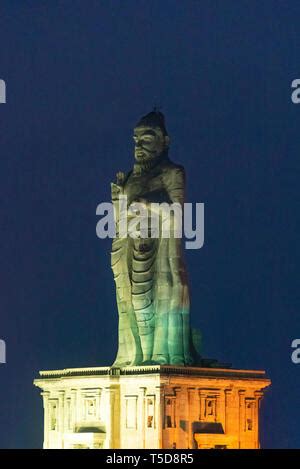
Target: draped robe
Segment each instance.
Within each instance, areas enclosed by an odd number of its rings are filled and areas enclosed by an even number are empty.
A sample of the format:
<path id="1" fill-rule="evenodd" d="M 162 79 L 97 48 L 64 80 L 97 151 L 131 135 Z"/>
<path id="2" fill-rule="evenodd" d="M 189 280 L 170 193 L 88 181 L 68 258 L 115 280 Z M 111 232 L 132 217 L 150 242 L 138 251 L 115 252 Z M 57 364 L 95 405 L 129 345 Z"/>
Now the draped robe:
<path id="1" fill-rule="evenodd" d="M 189 364 L 193 363 L 189 311 L 189 295 L 186 270 L 184 262 L 180 238 L 174 238 L 171 233 L 170 239 L 162 237 L 160 232 L 157 238 L 150 237 L 133 239 L 129 236 L 123 238 L 119 236 L 119 221 L 116 215 L 116 235 L 112 243 L 111 262 L 115 282 L 119 319 L 119 343 L 115 366 L 128 366 L 146 364 Z M 122 189 L 123 194 L 128 197 L 128 207 L 132 202 L 142 200 L 147 204 L 165 202 L 169 204 L 175 202 L 184 205 L 185 177 L 184 168 L 171 162 L 167 155 L 152 164 L 144 166 L 138 165 L 126 176 Z M 114 200 L 116 214 L 118 213 L 118 201 Z"/>

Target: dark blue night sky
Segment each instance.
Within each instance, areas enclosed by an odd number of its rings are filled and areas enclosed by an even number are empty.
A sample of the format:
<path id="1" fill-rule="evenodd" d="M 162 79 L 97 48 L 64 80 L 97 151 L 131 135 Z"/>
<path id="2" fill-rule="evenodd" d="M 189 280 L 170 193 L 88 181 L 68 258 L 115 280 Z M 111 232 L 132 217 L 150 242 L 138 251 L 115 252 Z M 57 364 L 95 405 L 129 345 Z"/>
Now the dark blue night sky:
<path id="1" fill-rule="evenodd" d="M 193 325 L 202 329 L 204 340 L 204 355 L 232 363 L 235 368 L 266 369 L 273 383 L 262 404 L 262 447 L 300 447 L 299 404 L 300 366 L 291 363 L 291 340 L 300 337 L 299 256 L 300 107 L 291 102 L 291 81 L 300 77 L 300 1 L 234 0 L 126 0 L 99 1 L 93 0 L 2 0 L 0 8 L 0 77 L 7 83 L 7 104 L 0 106 L 0 158 L 1 218 L 0 269 L 1 301 L 0 336 L 7 343 L 7 364 L 0 367 L 0 448 L 41 447 L 43 422 L 42 400 L 32 382 L 41 369 L 110 365 L 114 359 L 117 346 L 117 313 L 113 280 L 110 268 L 110 241 L 96 238 L 96 205 L 110 198 L 110 183 L 118 170 L 128 170 L 133 162 L 132 128 L 140 116 L 150 111 L 155 104 L 161 104 L 172 141 L 170 157 L 187 168 L 188 202 L 205 202 L 205 246 L 198 251 L 186 251 L 191 288 Z"/>

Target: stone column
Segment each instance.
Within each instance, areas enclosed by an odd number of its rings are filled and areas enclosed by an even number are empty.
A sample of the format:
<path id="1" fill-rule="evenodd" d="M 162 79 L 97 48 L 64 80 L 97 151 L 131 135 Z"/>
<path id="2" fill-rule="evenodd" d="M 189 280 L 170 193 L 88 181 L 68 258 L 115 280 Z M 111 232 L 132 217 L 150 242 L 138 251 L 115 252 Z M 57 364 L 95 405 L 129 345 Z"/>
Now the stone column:
<path id="1" fill-rule="evenodd" d="M 115 431 L 114 418 L 114 414 L 115 394 L 116 390 L 115 389 L 111 387 L 107 387 L 106 389 L 105 387 L 105 401 L 107 410 L 106 429 L 106 435 L 105 448 L 108 449 L 113 449 L 114 447 Z M 117 416 L 120 422 L 120 415 Z"/>
<path id="2" fill-rule="evenodd" d="M 77 393 L 76 389 L 71 389 L 71 401 L 70 410 L 71 414 L 70 421 L 70 429 L 73 433 L 75 430 L 75 425 L 77 421 L 76 410 L 77 403 L 76 402 Z"/>
<path id="3" fill-rule="evenodd" d="M 100 422 L 102 420 L 101 415 L 101 407 L 100 409 L 101 401 L 101 389 L 97 389 L 96 394 L 96 419 Z"/>
<path id="4" fill-rule="evenodd" d="M 200 412 L 199 419 L 200 421 L 204 421 L 205 419 L 205 400 L 207 393 L 207 391 L 201 389 L 199 390 L 200 406 Z"/>
<path id="5" fill-rule="evenodd" d="M 138 419 L 137 426 L 140 438 L 139 439 L 139 448 L 144 449 L 145 447 L 145 434 L 147 422 L 146 423 L 145 410 L 145 399 L 146 389 L 145 387 L 141 387 L 139 388 L 138 401 Z"/>
<path id="6" fill-rule="evenodd" d="M 71 428 L 71 418 L 72 414 L 71 399 L 70 397 L 69 397 L 65 399 L 65 411 L 64 428 L 64 432 L 70 432 Z"/>
<path id="7" fill-rule="evenodd" d="M 43 399 L 44 417 L 44 437 L 43 448 L 48 450 L 49 446 L 49 398 L 50 392 L 48 391 L 42 391 L 41 394 Z"/>
<path id="8" fill-rule="evenodd" d="M 163 448 L 163 432 L 164 426 L 165 404 L 165 386 L 163 385 L 158 385 L 160 386 L 156 386 L 155 397 L 156 406 L 155 413 L 156 428 L 157 440 L 157 449 L 159 449 Z"/>
<path id="9" fill-rule="evenodd" d="M 232 389 L 225 389 L 224 392 L 224 402 L 225 410 L 224 408 L 225 413 L 224 428 L 224 433 L 228 434 L 232 431 L 232 426 L 230 420 L 230 415 L 234 420 L 235 416 L 234 414 L 232 417 L 232 413 L 234 413 L 234 409 L 231 408 L 231 405 Z"/>
<path id="10" fill-rule="evenodd" d="M 58 431 L 60 435 L 60 441 L 61 447 L 63 450 L 64 444 L 64 401 L 65 391 L 61 390 L 60 392 L 59 390 L 58 407 Z"/>
<path id="11" fill-rule="evenodd" d="M 256 438 L 255 445 L 255 449 L 259 449 L 260 447 L 260 443 L 259 424 L 259 411 L 261 403 L 261 401 L 263 397 L 263 392 L 261 391 L 256 391 L 254 392 L 255 400 L 255 404 L 254 421 L 254 425 Z"/>
<path id="12" fill-rule="evenodd" d="M 188 388 L 184 394 L 185 402 L 184 401 L 185 406 L 183 407 L 187 408 L 187 412 L 185 412 L 187 415 L 187 426 L 188 424 L 187 433 L 188 440 L 187 449 L 195 449 L 195 444 L 193 430 L 193 421 L 198 420 L 200 411 L 200 404 L 199 393 L 196 394 L 196 388 Z M 196 398 L 197 395 L 197 400 Z"/>
<path id="13" fill-rule="evenodd" d="M 226 412 L 226 400 L 225 391 L 221 390 L 216 393 L 216 413 L 217 421 L 222 423 L 223 428 L 225 433 Z"/>
<path id="14" fill-rule="evenodd" d="M 243 447 L 244 434 L 245 430 L 245 392 L 244 390 L 240 390 L 238 391 L 239 399 L 239 448 Z"/>

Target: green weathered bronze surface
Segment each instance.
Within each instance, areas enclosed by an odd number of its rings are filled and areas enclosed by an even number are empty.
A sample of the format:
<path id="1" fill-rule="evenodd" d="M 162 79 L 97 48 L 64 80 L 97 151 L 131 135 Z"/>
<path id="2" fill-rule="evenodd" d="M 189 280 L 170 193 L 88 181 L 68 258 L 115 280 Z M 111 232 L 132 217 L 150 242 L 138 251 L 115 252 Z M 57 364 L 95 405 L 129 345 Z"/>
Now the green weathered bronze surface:
<path id="1" fill-rule="evenodd" d="M 139 121 L 134 130 L 135 150 L 135 163 L 132 171 L 126 174 L 118 172 L 116 183 L 112 183 L 112 198 L 115 208 L 116 237 L 112 245 L 111 261 L 116 287 L 116 293 L 119 317 L 119 343 L 115 366 L 128 366 L 146 364 L 168 364 L 191 365 L 195 359 L 195 352 L 192 344 L 189 313 L 189 294 L 186 269 L 183 258 L 180 238 L 147 238 L 133 239 L 128 236 L 124 238 L 118 237 L 118 213 L 119 195 L 126 195 L 128 199 L 128 206 L 133 202 L 144 202 L 148 208 L 151 202 L 177 202 L 183 205 L 185 188 L 185 175 L 183 167 L 172 162 L 168 156 L 169 138 L 165 128 L 163 114 L 153 111 Z"/>

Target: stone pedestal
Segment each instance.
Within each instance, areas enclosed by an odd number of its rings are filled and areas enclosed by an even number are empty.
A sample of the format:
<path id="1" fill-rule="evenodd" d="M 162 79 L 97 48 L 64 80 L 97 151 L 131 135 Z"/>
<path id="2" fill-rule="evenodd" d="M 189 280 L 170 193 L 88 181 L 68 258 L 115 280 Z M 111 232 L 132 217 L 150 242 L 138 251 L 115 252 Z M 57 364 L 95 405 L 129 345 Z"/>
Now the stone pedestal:
<path id="1" fill-rule="evenodd" d="M 156 449 L 165 448 L 192 449 L 227 448 L 234 449 L 259 448 L 259 409 L 264 389 L 271 384 L 264 371 L 260 371 L 174 366 L 142 366 L 121 368 L 105 367 L 40 371 L 40 378 L 33 383 L 42 390 L 44 409 L 44 448 L 69 448 Z"/>

